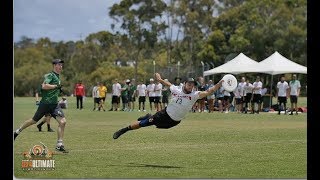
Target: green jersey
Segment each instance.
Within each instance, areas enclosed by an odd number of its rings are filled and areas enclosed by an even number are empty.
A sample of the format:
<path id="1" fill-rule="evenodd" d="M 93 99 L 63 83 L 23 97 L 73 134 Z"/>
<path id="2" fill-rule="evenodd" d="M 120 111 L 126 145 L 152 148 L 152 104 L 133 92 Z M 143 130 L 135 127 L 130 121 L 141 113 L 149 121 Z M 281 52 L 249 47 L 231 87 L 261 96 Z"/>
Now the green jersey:
<path id="1" fill-rule="evenodd" d="M 123 88 L 124 88 L 126 89 L 121 91 L 121 96 L 127 96 L 128 94 L 128 87 L 129 87 L 127 84 L 123 85 L 122 89 Z"/>
<path id="2" fill-rule="evenodd" d="M 58 98 L 60 93 L 60 89 L 56 88 L 54 89 L 46 90 L 42 89 L 41 91 L 42 97 L 40 103 L 47 104 L 58 104 Z M 47 84 L 56 85 L 60 85 L 60 79 L 59 74 L 58 74 L 54 72 L 50 72 L 50 73 L 44 75 L 44 82 L 42 83 Z"/>
<path id="3" fill-rule="evenodd" d="M 129 95 L 129 96 L 133 96 L 135 91 L 136 91 L 136 88 L 138 88 L 134 85 L 130 85 L 129 88 L 129 93 L 128 91 Z"/>

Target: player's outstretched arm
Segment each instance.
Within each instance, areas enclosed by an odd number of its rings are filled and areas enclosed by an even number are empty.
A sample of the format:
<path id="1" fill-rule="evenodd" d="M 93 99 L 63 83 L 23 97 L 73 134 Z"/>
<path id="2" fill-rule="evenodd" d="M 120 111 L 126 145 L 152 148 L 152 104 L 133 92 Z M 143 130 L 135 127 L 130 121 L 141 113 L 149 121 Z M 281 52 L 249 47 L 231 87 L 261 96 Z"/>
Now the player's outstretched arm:
<path id="1" fill-rule="evenodd" d="M 160 74 L 159 73 L 155 73 L 155 76 L 156 80 L 157 80 L 162 84 L 166 86 L 171 86 L 172 85 L 169 81 L 165 81 L 162 79 Z"/>
<path id="2" fill-rule="evenodd" d="M 199 97 L 200 99 L 210 95 L 221 87 L 224 80 L 220 80 L 217 84 L 205 91 L 201 91 L 199 94 Z"/>

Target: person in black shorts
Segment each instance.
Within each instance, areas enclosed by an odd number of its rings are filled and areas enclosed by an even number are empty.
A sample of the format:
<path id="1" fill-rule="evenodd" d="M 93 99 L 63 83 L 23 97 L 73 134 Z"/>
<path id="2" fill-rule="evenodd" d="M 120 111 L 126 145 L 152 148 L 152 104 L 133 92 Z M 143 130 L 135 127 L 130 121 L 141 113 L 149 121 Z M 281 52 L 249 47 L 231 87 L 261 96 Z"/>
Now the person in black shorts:
<path id="1" fill-rule="evenodd" d="M 113 135 L 113 139 L 119 138 L 120 136 L 128 131 L 138 129 L 142 127 L 145 127 L 153 125 L 160 129 L 168 129 L 178 125 L 181 121 L 191 109 L 193 105 L 197 100 L 208 96 L 209 95 L 214 93 L 221 85 L 223 81 L 223 79 L 213 87 L 205 91 L 193 91 L 196 82 L 193 78 L 189 78 L 185 80 L 182 89 L 174 85 L 167 81 L 165 81 L 161 78 L 160 74 L 156 73 L 156 80 L 164 85 L 169 87 L 172 95 L 172 99 L 168 106 L 160 111 L 159 111 L 153 115 L 149 114 L 149 113 L 139 118 L 134 122 L 130 125 L 117 131 Z"/>
<path id="2" fill-rule="evenodd" d="M 57 59 L 52 60 L 53 67 L 53 71 L 49 73 L 44 76 L 44 80 L 42 84 L 42 97 L 39 104 L 38 108 L 33 117 L 25 121 L 19 128 L 14 131 L 14 141 L 18 135 L 26 128 L 32 125 L 37 123 L 42 117 L 49 113 L 52 117 L 56 119 L 59 124 L 57 132 L 58 138 L 56 146 L 56 150 L 65 153 L 69 153 L 65 148 L 63 143 L 63 139 L 64 131 L 66 123 L 66 119 L 63 112 L 61 108 L 58 104 L 58 98 L 62 90 L 62 86 L 60 82 L 60 78 L 59 76 L 61 72 L 64 61 Z"/>

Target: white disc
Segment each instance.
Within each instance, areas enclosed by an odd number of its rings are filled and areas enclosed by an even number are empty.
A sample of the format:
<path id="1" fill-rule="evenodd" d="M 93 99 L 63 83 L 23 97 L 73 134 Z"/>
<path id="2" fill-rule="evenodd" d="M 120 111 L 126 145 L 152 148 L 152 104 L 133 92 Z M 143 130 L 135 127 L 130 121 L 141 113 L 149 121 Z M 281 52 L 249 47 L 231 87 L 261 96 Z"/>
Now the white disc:
<path id="1" fill-rule="evenodd" d="M 222 87 L 227 91 L 231 92 L 235 90 L 237 86 L 237 79 L 231 74 L 227 74 L 221 79 L 225 81 L 222 83 Z"/>

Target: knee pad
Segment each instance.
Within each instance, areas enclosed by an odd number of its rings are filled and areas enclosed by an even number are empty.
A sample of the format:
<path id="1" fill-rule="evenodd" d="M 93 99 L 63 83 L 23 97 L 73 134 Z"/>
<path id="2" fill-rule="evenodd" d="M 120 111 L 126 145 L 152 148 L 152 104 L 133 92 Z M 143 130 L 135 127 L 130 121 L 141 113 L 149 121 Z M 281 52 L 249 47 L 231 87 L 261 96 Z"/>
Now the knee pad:
<path id="1" fill-rule="evenodd" d="M 146 118 L 142 120 L 140 120 L 139 125 L 140 127 L 144 127 L 153 125 L 153 118 L 151 117 L 147 117 L 149 118 Z"/>

